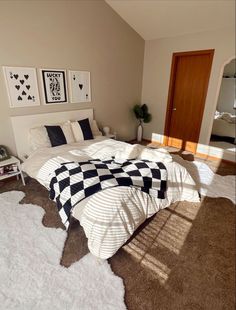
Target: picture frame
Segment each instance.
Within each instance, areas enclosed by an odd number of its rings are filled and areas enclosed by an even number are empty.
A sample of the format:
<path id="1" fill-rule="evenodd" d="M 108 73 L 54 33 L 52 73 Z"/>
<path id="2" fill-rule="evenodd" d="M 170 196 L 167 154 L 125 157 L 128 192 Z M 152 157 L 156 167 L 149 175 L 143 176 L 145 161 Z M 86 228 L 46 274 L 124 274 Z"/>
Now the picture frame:
<path id="1" fill-rule="evenodd" d="M 42 84 L 44 99 L 44 104 L 48 105 L 53 104 L 61 104 L 68 103 L 67 83 L 66 80 L 66 70 L 54 69 L 40 69 L 40 72 Z"/>
<path id="2" fill-rule="evenodd" d="M 90 76 L 90 72 L 88 71 L 75 71 L 69 70 L 68 74 L 69 80 L 70 99 L 71 103 L 76 103 L 91 102 L 91 93 Z"/>
<path id="3" fill-rule="evenodd" d="M 20 107 L 32 106 L 36 106 L 40 105 L 40 100 L 38 86 L 37 74 L 35 68 L 27 67 L 12 67 L 4 66 L 3 69 L 6 86 L 9 100 L 9 104 L 11 108 Z"/>

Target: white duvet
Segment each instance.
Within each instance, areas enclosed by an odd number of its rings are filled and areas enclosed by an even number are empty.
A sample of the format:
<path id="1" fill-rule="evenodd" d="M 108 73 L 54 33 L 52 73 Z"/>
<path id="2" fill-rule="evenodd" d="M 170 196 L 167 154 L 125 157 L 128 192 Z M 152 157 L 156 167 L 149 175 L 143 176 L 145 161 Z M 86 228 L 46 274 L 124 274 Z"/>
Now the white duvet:
<path id="1" fill-rule="evenodd" d="M 169 160 L 169 155 L 162 156 L 163 161 L 167 169 L 168 177 L 166 198 L 161 200 L 152 197 L 136 188 L 130 187 L 120 187 L 110 188 L 97 193 L 81 202 L 74 207 L 72 214 L 78 220 L 83 227 L 88 240 L 88 246 L 91 253 L 100 258 L 105 259 L 110 257 L 126 242 L 141 223 L 161 209 L 168 207 L 171 203 L 184 200 L 194 202 L 199 202 L 199 196 L 194 181 L 185 168 L 176 162 Z M 53 171 L 63 162 L 70 161 L 79 161 L 83 159 L 96 158 L 103 160 L 108 159 L 119 154 L 124 154 L 129 144 L 110 139 L 100 137 L 95 139 L 51 148 L 46 148 L 35 151 L 23 164 L 23 169 L 27 174 L 36 179 L 48 189 Z M 152 158 L 156 156 L 155 150 L 145 150 L 141 148 L 141 153 Z"/>

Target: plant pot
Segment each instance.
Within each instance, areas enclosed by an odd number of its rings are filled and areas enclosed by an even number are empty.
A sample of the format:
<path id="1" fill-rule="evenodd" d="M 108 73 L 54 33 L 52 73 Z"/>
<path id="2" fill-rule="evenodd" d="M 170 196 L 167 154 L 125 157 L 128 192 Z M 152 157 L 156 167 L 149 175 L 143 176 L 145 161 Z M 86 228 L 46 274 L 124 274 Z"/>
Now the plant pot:
<path id="1" fill-rule="evenodd" d="M 140 123 L 137 128 L 137 141 L 140 142 L 142 141 L 143 133 L 143 128 L 141 123 Z"/>

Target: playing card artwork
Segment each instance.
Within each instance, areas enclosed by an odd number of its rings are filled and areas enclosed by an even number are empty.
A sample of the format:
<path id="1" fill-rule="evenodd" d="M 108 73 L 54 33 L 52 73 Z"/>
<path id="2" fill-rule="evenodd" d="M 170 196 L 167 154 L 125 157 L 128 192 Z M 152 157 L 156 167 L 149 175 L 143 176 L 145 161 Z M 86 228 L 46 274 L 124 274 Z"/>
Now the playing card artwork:
<path id="1" fill-rule="evenodd" d="M 72 103 L 89 102 L 91 101 L 91 97 L 90 80 L 90 72 L 86 71 L 69 71 L 69 83 L 70 87 L 71 101 Z"/>
<path id="2" fill-rule="evenodd" d="M 67 102 L 67 98 L 66 75 L 65 70 L 46 70 L 42 69 L 41 71 L 42 77 L 43 87 L 45 102 L 46 104 L 65 103 Z"/>
<path id="3" fill-rule="evenodd" d="M 36 70 L 35 68 L 15 67 L 3 67 L 4 74 L 8 93 L 10 103 L 10 107 L 19 107 L 39 105 L 40 103 L 38 88 Z"/>

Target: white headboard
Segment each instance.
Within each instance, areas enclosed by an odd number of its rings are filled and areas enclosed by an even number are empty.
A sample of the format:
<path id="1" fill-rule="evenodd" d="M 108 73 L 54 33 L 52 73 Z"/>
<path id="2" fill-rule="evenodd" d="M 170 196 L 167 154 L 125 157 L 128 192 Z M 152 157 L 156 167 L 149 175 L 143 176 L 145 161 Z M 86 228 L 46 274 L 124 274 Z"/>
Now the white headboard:
<path id="1" fill-rule="evenodd" d="M 14 134 L 17 153 L 18 157 L 23 160 L 25 159 L 25 156 L 30 154 L 29 137 L 29 129 L 32 128 L 45 125 L 59 124 L 68 120 L 74 121 L 83 119 L 88 117 L 91 122 L 93 119 L 93 109 L 84 109 L 80 110 L 77 110 L 61 112 L 58 112 L 39 114 L 20 116 L 15 116 L 11 117 L 11 120 Z"/>

